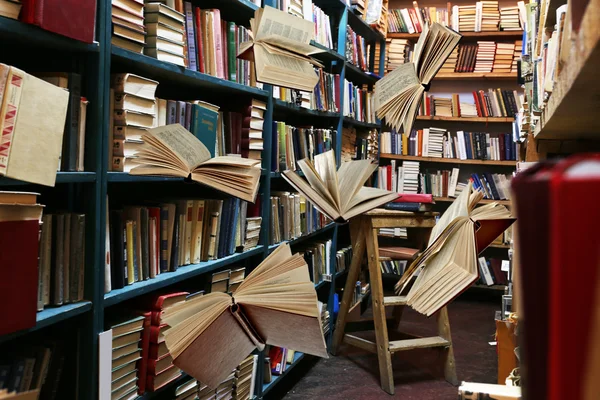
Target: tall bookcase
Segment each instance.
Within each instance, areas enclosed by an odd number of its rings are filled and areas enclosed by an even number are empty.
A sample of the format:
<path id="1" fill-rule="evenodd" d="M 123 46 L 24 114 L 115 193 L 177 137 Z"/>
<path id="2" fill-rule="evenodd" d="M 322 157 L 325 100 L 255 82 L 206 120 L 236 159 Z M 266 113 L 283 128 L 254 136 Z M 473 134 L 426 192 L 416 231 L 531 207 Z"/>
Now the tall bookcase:
<path id="1" fill-rule="evenodd" d="M 344 126 L 354 125 L 357 129 L 375 129 L 380 125 L 357 122 L 343 116 L 343 105 L 337 113 L 308 110 L 274 99 L 269 84 L 259 89 L 220 79 L 112 46 L 111 41 L 111 0 L 97 0 L 96 43 L 88 45 L 0 16 L 0 41 L 3 49 L 0 62 L 16 66 L 28 72 L 43 71 L 77 72 L 83 76 L 83 94 L 89 101 L 86 133 L 85 172 L 57 172 L 57 185 L 52 189 L 0 177 L 0 190 L 21 190 L 41 192 L 40 202 L 52 210 L 86 213 L 85 286 L 85 301 L 45 309 L 37 314 L 37 324 L 33 328 L 0 337 L 0 346 L 11 346 L 23 340 L 43 340 L 50 332 L 63 336 L 68 344 L 65 372 L 61 378 L 69 383 L 61 399 L 96 399 L 98 383 L 98 334 L 103 331 L 108 317 L 139 297 L 164 289 L 197 291 L 202 289 L 211 272 L 234 265 L 244 265 L 248 273 L 278 245 L 268 246 L 271 186 L 286 185 L 280 174 L 270 172 L 272 120 L 277 120 L 319 127 L 333 127 L 338 130 L 334 142 L 338 163 L 341 155 L 341 134 Z M 180 98 L 201 99 L 217 104 L 244 99 L 256 98 L 268 102 L 265 117 L 263 163 L 259 194 L 262 206 L 262 228 L 259 246 L 221 259 L 182 267 L 176 271 L 162 274 L 155 278 L 104 293 L 107 210 L 109 198 L 129 196 L 140 199 L 155 199 L 167 195 L 173 198 L 211 194 L 209 188 L 185 182 L 180 178 L 131 176 L 126 173 L 109 172 L 109 103 L 110 73 L 129 72 L 160 81 L 160 93 Z M 340 0 L 312 0 L 331 17 L 332 33 L 337 37 L 337 48 L 318 55 L 328 71 L 340 74 L 341 82 L 346 78 L 357 84 L 374 84 L 379 77 L 362 71 L 345 60 L 346 32 L 348 25 L 372 44 L 370 58 L 374 61 L 375 43 L 380 42 L 383 60 L 385 37 L 367 25 Z M 223 18 L 247 26 L 257 6 L 246 0 L 194 0 L 193 3 L 203 8 L 220 8 Z M 318 231 L 291 241 L 292 246 L 311 239 L 327 237 L 332 239 L 331 263 L 334 267 L 338 226 L 330 224 Z M 320 299 L 329 305 L 331 332 L 335 323 L 333 316 L 334 275 L 331 282 L 321 282 L 315 286 Z M 174 398 L 174 390 L 182 378 L 153 393 L 147 393 L 141 398 Z M 284 379 L 282 374 L 267 385 L 257 384 L 254 395 L 260 399 Z M 305 355 L 297 353 L 293 364 L 287 366 L 289 372 Z M 264 5 L 276 6 L 276 0 L 264 0 Z M 258 382 L 262 382 L 262 368 L 258 368 Z M 265 354 L 259 354 L 260 367 Z"/>

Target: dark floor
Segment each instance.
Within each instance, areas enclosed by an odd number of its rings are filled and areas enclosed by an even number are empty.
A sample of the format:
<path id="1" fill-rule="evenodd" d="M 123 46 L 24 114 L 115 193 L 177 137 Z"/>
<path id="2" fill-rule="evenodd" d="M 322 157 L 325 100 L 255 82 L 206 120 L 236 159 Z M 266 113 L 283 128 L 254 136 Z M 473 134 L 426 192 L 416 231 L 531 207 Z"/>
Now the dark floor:
<path id="1" fill-rule="evenodd" d="M 397 398 L 406 400 L 457 399 L 457 388 L 446 382 L 436 368 L 439 353 L 434 349 L 422 349 L 398 353 L 393 356 L 395 387 L 395 396 L 387 395 L 380 387 L 376 355 L 367 352 L 357 348 L 344 345 L 337 357 L 304 361 L 291 371 L 286 380 L 266 398 L 273 399 L 296 400 L 313 399 L 354 399 L 361 400 Z M 495 325 L 494 320 L 495 310 L 500 308 L 500 300 L 481 300 L 476 296 L 463 296 L 449 306 L 449 312 L 457 371 L 458 381 L 469 381 L 487 383 L 496 383 L 497 360 L 495 347 L 488 345 L 494 339 Z M 435 318 L 427 319 L 411 310 L 406 310 L 399 330 L 418 335 L 435 336 Z"/>

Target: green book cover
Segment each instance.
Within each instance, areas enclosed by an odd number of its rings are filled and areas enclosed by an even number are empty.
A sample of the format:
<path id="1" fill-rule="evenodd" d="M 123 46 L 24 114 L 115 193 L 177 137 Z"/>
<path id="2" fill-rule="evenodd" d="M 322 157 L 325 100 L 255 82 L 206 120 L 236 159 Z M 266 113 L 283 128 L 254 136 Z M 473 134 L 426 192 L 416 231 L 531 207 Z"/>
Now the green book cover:
<path id="1" fill-rule="evenodd" d="M 215 153 L 217 141 L 216 135 L 218 119 L 218 112 L 201 106 L 197 104 L 193 104 L 193 110 L 191 124 L 191 133 L 203 143 L 209 151 L 212 157 L 215 157 Z"/>
<path id="2" fill-rule="evenodd" d="M 236 82 L 237 80 L 237 76 L 236 72 L 237 68 L 236 45 L 236 26 L 234 22 L 228 22 L 227 38 L 228 40 L 227 48 L 228 50 L 228 64 L 229 80 Z"/>

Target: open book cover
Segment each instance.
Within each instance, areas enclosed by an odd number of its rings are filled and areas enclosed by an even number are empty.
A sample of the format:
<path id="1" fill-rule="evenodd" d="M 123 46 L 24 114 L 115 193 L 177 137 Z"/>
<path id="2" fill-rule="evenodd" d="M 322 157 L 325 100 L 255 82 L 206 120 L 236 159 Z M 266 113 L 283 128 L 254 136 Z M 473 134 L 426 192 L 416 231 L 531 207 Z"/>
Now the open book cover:
<path id="1" fill-rule="evenodd" d="M 297 190 L 301 193 L 321 211 L 331 219 L 338 222 L 344 222 L 355 216 L 366 212 L 398 198 L 398 193 L 376 188 L 362 186 L 378 167 L 370 160 L 360 160 L 345 162 L 336 171 L 336 162 L 333 150 L 314 156 L 314 164 L 308 159 L 303 159 L 297 162 L 307 180 L 300 177 L 296 172 L 289 170 L 283 171 L 283 177 Z"/>
<path id="2" fill-rule="evenodd" d="M 237 57 L 255 62 L 256 80 L 263 83 L 305 91 L 312 92 L 318 82 L 318 77 L 312 65 L 323 66 L 310 55 L 323 51 L 310 45 L 315 36 L 315 22 L 308 21 L 271 7 L 256 9 L 254 18 L 250 19 L 251 30 L 250 35 L 251 41 L 242 43 Z"/>
<path id="3" fill-rule="evenodd" d="M 433 23 L 430 29 L 426 24 L 415 47 L 414 54 L 414 62 L 404 64 L 398 67 L 388 74 L 377 83 L 374 98 L 374 107 L 380 119 L 384 119 L 387 124 L 399 131 L 402 126 L 405 133 L 410 133 L 426 88 L 455 48 L 462 36 L 453 30 L 438 23 Z"/>
<path id="4" fill-rule="evenodd" d="M 404 292 L 413 277 L 418 274 L 417 278 L 407 294 L 407 304 L 420 313 L 430 316 L 443 307 L 479 279 L 479 273 L 477 255 L 487 247 L 505 230 L 515 221 L 506 207 L 497 203 L 492 203 L 476 208 L 475 207 L 484 195 L 478 191 L 474 191 L 471 182 L 442 216 L 432 231 L 427 249 L 416 258 L 396 285 L 395 289 L 398 294 Z"/>
<path id="5" fill-rule="evenodd" d="M 246 201 L 254 202 L 257 194 L 260 176 L 260 160 L 255 160 L 232 156 L 223 156 L 211 158 L 210 152 L 201 141 L 179 124 L 172 124 L 147 130 L 142 136 L 144 143 L 139 151 L 135 153 L 132 162 L 137 165 L 129 173 L 133 175 L 163 175 L 189 178 L 194 181 L 211 187 Z"/>
<path id="6" fill-rule="evenodd" d="M 164 311 L 163 322 L 171 326 L 165 333 L 166 343 L 175 365 L 196 379 L 212 388 L 216 388 L 255 348 L 263 351 L 265 344 L 287 348 L 321 357 L 328 358 L 320 317 L 317 295 L 309 276 L 308 266 L 300 254 L 292 255 L 289 244 L 282 244 L 247 276 L 232 296 L 218 292 L 190 298 L 186 301 L 176 304 Z"/>

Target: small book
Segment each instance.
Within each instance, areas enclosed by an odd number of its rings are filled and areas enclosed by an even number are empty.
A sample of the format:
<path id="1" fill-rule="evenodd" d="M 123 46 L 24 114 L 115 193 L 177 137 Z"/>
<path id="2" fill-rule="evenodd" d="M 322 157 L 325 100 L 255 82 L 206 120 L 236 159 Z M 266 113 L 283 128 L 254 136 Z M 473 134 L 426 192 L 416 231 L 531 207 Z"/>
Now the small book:
<path id="1" fill-rule="evenodd" d="M 242 43 L 237 57 L 255 62 L 256 81 L 260 82 L 309 92 L 313 91 L 320 78 L 314 71 L 313 65 L 324 67 L 309 55 L 324 51 L 310 45 L 311 40 L 315 38 L 314 22 L 295 17 L 283 11 L 268 6 L 255 10 L 254 18 L 250 19 L 251 33 L 250 37 L 251 41 Z"/>
<path id="2" fill-rule="evenodd" d="M 303 180 L 296 172 L 289 170 L 283 171 L 283 177 L 297 190 L 314 204 L 325 214 L 330 218 L 338 222 L 344 222 L 355 216 L 366 212 L 394 200 L 398 197 L 398 193 L 376 188 L 364 187 L 364 183 L 373 173 L 377 168 L 377 164 L 373 164 L 370 160 L 360 160 L 345 162 L 341 165 L 340 169 L 336 171 L 336 164 L 333 150 L 314 156 L 314 164 L 308 159 L 299 160 L 298 164 L 308 181 Z"/>
<path id="3" fill-rule="evenodd" d="M 400 132 L 403 126 L 403 132 L 410 133 L 426 88 L 455 48 L 462 36 L 453 30 L 438 23 L 434 23 L 429 28 L 426 24 L 414 50 L 414 63 L 402 64 L 388 74 L 377 83 L 374 99 L 374 107 L 380 119 L 384 119 L 393 128 Z"/>
<path id="4" fill-rule="evenodd" d="M 491 243 L 516 220 L 505 206 L 493 202 L 475 209 L 476 204 L 484 197 L 480 191 L 474 191 L 470 181 L 467 186 L 442 216 L 432 231 L 427 249 L 416 258 L 396 285 L 396 293 L 400 294 L 406 289 L 413 276 L 419 275 L 406 296 L 407 304 L 420 313 L 430 316 L 443 307 L 479 279 L 480 273 L 477 255 Z"/>
<path id="5" fill-rule="evenodd" d="M 246 357 L 256 348 L 262 351 L 266 344 L 294 349 L 301 352 L 327 358 L 327 350 L 323 335 L 317 296 L 304 259 L 300 254 L 293 255 L 288 244 L 281 245 L 250 273 L 233 296 L 222 293 L 212 293 L 202 296 L 193 297 L 166 310 L 162 320 L 171 327 L 165 333 L 165 340 L 175 365 L 194 378 L 213 389 L 217 388 Z"/>
<path id="6" fill-rule="evenodd" d="M 145 145 L 135 156 L 134 162 L 138 165 L 129 172 L 133 175 L 162 175 L 188 178 L 249 202 L 254 202 L 257 194 L 260 175 L 260 160 L 252 160 L 239 157 L 225 156 L 211 158 L 210 152 L 201 141 L 179 124 L 173 124 L 147 130 L 142 136 Z"/>

